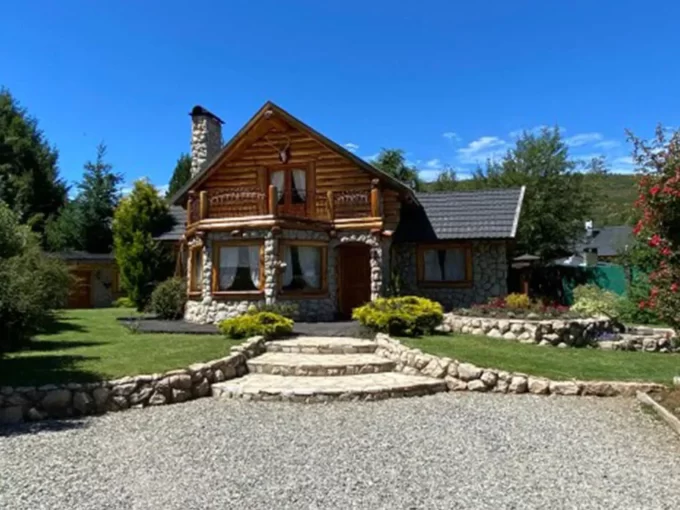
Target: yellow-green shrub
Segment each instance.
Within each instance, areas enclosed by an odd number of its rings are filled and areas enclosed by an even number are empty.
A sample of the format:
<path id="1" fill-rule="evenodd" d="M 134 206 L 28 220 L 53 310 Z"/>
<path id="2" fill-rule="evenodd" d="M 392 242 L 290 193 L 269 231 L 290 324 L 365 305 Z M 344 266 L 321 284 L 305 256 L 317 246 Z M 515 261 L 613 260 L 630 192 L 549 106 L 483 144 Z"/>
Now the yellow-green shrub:
<path id="1" fill-rule="evenodd" d="M 404 296 L 391 298 L 381 298 L 353 310 L 352 317 L 366 327 L 374 331 L 387 333 L 398 336 L 419 336 L 425 334 L 431 334 L 434 330 L 443 321 L 443 310 L 440 304 L 429 299 L 413 296 Z"/>
<path id="2" fill-rule="evenodd" d="M 573 291 L 574 303 L 571 308 L 572 311 L 588 316 L 600 316 L 617 317 L 619 310 L 619 297 L 612 292 L 600 288 L 592 284 L 576 286 Z"/>
<path id="3" fill-rule="evenodd" d="M 261 312 L 257 311 L 247 313 L 241 316 L 222 321 L 218 326 L 220 331 L 229 338 L 238 339 L 255 336 L 263 336 L 267 339 L 271 339 L 278 338 L 290 335 L 293 330 L 293 320 L 272 312 Z"/>
<path id="4" fill-rule="evenodd" d="M 513 293 L 505 296 L 505 303 L 507 308 L 516 309 L 527 309 L 531 307 L 531 302 L 529 298 L 526 294 L 517 293 Z"/>

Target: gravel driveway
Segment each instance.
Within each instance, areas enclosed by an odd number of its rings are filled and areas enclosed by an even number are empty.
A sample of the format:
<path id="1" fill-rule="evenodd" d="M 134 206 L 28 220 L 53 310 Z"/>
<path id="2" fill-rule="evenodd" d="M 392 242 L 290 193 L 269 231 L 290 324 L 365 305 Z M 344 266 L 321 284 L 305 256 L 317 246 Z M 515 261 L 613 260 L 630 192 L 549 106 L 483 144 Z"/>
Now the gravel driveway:
<path id="1" fill-rule="evenodd" d="M 51 430 L 29 433 L 25 427 L 0 438 L 0 509 L 190 509 L 379 508 L 400 509 L 505 508 L 651 509 L 680 507 L 680 441 L 651 416 L 640 411 L 633 400 L 464 394 L 440 394 L 435 396 L 368 403 L 340 403 L 312 405 L 204 399 L 185 404 L 119 413 L 77 422 L 52 422 Z"/>

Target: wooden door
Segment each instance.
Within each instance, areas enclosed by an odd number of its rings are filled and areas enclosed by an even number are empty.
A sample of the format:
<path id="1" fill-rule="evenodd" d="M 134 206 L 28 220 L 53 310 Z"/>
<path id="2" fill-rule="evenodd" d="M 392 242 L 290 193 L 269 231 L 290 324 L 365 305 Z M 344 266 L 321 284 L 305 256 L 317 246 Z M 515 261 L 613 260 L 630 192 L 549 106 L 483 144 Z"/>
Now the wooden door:
<path id="1" fill-rule="evenodd" d="M 338 308 L 340 316 L 344 318 L 350 318 L 353 309 L 364 304 L 370 300 L 370 249 L 368 245 L 362 244 L 351 244 L 338 247 Z"/>
<path id="2" fill-rule="evenodd" d="M 88 270 L 75 270 L 70 273 L 74 277 L 74 281 L 71 286 L 69 295 L 68 308 L 92 308 L 91 295 L 91 281 L 92 271 Z"/>

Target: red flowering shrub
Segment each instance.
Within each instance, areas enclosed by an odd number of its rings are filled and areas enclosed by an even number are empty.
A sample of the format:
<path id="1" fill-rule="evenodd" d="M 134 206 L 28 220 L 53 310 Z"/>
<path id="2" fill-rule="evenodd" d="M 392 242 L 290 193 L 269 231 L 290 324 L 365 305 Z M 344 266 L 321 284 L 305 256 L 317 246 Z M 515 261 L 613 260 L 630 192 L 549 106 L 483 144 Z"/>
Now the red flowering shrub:
<path id="1" fill-rule="evenodd" d="M 649 276 L 651 288 L 648 299 L 639 301 L 638 306 L 640 310 L 650 309 L 662 320 L 673 327 L 676 331 L 680 331 L 680 148 L 680 130 L 668 138 L 663 128 L 657 127 L 655 139 L 650 142 L 644 141 L 630 134 L 630 138 L 634 145 L 634 161 L 638 168 L 638 184 L 639 195 L 634 207 L 640 212 L 640 218 L 633 230 L 634 234 L 658 252 L 656 266 Z"/>

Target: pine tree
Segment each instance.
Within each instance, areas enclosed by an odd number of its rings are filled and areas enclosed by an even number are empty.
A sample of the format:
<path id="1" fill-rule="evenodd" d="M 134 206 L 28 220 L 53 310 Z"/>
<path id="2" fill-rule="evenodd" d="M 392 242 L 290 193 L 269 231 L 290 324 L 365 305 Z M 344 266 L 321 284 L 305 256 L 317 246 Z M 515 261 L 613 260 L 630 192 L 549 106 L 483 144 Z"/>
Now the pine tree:
<path id="1" fill-rule="evenodd" d="M 170 181 L 166 197 L 171 197 L 189 181 L 191 177 L 191 159 L 190 155 L 182 153 L 177 161 L 177 162 Z"/>
<path id="2" fill-rule="evenodd" d="M 422 183 L 420 179 L 416 168 L 407 164 L 405 157 L 404 151 L 400 149 L 382 149 L 376 160 L 372 161 L 372 165 L 384 172 L 389 174 L 415 190 L 420 190 Z"/>

